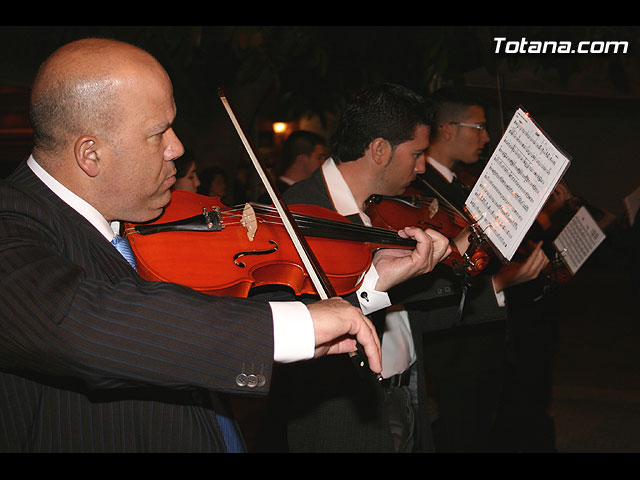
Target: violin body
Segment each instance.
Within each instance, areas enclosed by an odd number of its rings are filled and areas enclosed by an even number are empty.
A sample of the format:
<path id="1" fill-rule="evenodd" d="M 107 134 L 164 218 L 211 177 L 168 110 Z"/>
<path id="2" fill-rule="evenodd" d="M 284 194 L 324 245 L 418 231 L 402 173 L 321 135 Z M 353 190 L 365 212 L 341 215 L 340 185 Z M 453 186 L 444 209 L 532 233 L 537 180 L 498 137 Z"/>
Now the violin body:
<path id="1" fill-rule="evenodd" d="M 178 283 L 207 294 L 242 297 L 246 297 L 252 288 L 267 285 L 279 285 L 291 288 L 296 295 L 317 293 L 285 228 L 270 214 L 255 213 L 253 219 L 245 214 L 243 208 L 230 208 L 222 204 L 219 199 L 185 191 L 175 190 L 163 214 L 152 222 L 143 225 L 125 224 L 125 233 L 135 255 L 140 276 L 148 280 Z M 355 240 L 345 240 L 304 235 L 310 247 L 338 295 L 343 295 L 356 291 L 371 264 L 374 250 L 380 244 Z M 291 212 L 349 226 L 351 222 L 331 210 L 309 205 L 289 206 Z M 153 230 L 155 226 L 171 225 L 170 228 Z"/>

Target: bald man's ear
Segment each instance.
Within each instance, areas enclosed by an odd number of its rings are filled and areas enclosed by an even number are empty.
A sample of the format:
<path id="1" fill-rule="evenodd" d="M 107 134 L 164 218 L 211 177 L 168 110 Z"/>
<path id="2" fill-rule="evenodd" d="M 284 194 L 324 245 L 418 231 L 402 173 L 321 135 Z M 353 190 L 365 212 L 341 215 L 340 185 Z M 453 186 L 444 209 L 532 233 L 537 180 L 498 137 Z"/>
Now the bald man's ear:
<path id="1" fill-rule="evenodd" d="M 94 177 L 98 175 L 100 166 L 99 163 L 99 156 L 95 137 L 83 136 L 77 140 L 74 146 L 74 153 L 77 165 L 89 176 Z"/>

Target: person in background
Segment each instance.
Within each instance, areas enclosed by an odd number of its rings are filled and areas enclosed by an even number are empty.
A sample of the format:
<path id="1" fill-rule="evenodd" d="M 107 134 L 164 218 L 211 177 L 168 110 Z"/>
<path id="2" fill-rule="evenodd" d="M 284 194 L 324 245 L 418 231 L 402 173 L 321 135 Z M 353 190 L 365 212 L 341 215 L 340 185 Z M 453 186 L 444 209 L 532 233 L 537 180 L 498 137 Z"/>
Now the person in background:
<path id="1" fill-rule="evenodd" d="M 197 172 L 197 166 L 193 154 L 186 150 L 184 155 L 173 162 L 176 168 L 176 181 L 173 188 L 179 190 L 183 190 L 195 193 L 197 192 L 200 185 L 200 181 Z"/>
<path id="2" fill-rule="evenodd" d="M 275 175 L 275 186 L 281 194 L 292 185 L 311 176 L 315 170 L 323 164 L 327 157 L 327 147 L 325 139 L 316 133 L 304 130 L 296 130 L 289 135 L 283 144 L 281 159 L 274 170 Z M 269 204 L 273 203 L 266 192 L 258 198 L 258 203 Z"/>
<path id="3" fill-rule="evenodd" d="M 212 166 L 202 170 L 199 176 L 200 180 L 200 185 L 198 189 L 198 193 L 208 196 L 215 197 L 222 199 L 227 195 L 227 184 L 226 175 L 224 171 L 218 167 Z"/>
<path id="4" fill-rule="evenodd" d="M 315 133 L 304 130 L 298 130 L 293 132 L 288 136 L 283 145 L 282 158 L 282 163 L 276 171 L 277 177 L 276 183 L 282 194 L 288 185 L 289 186 L 299 181 L 310 177 L 313 172 L 323 164 L 327 157 L 327 148 L 325 139 L 321 136 Z"/>

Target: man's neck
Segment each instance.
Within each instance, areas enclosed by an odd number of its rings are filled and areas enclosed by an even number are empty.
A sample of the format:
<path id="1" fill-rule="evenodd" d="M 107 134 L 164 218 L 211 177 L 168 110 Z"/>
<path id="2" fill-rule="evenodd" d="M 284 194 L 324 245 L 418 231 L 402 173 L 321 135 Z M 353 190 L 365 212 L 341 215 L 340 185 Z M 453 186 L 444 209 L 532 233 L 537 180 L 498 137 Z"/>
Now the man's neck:
<path id="1" fill-rule="evenodd" d="M 292 164 L 282 175 L 287 178 L 292 180 L 294 183 L 303 180 L 308 177 L 306 172 L 300 165 Z"/>
<path id="2" fill-rule="evenodd" d="M 455 164 L 455 160 L 444 152 L 439 149 L 434 148 L 430 148 L 427 153 L 427 155 L 440 164 L 450 170 L 452 170 Z"/>

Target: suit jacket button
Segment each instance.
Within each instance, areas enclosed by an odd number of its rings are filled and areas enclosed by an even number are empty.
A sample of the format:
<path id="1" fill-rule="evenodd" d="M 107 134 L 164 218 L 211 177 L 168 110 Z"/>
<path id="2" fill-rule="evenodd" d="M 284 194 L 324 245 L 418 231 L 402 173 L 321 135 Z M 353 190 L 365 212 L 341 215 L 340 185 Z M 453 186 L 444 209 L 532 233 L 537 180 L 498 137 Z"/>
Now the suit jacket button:
<path id="1" fill-rule="evenodd" d="M 242 387 L 247 386 L 248 382 L 248 377 L 246 374 L 242 373 L 236 376 L 236 383 L 237 385 Z"/>
<path id="2" fill-rule="evenodd" d="M 248 375 L 248 381 L 247 386 L 250 388 L 254 388 L 259 384 L 257 376 L 253 374 L 249 374 L 251 375 Z"/>
<path id="3" fill-rule="evenodd" d="M 266 378 L 264 375 L 260 374 L 257 375 L 258 383 L 258 387 L 261 387 L 265 385 L 266 383 Z"/>

